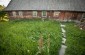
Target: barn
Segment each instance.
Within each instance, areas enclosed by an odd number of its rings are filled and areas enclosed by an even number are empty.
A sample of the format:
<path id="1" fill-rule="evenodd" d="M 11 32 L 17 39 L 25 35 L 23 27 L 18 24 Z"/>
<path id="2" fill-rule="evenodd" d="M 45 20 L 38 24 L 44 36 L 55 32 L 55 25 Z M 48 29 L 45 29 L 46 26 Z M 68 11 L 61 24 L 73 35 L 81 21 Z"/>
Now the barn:
<path id="1" fill-rule="evenodd" d="M 21 19 L 28 18 L 26 19 L 37 18 L 49 18 L 61 20 L 72 20 L 70 19 L 75 20 L 77 20 L 75 19 L 79 20 L 85 17 L 85 0 L 11 0 L 7 7 L 3 10 L 6 11 L 10 19 L 17 19 L 17 18 Z"/>

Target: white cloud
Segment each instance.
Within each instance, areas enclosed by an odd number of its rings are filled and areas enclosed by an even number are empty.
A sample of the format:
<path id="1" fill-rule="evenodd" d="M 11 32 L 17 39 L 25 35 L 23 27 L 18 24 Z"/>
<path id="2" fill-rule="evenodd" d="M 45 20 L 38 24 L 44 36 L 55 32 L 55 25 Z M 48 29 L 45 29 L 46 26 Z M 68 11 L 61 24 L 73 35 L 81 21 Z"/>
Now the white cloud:
<path id="1" fill-rule="evenodd" d="M 7 6 L 10 1 L 11 0 L 0 0 L 0 5 L 2 5 Z"/>

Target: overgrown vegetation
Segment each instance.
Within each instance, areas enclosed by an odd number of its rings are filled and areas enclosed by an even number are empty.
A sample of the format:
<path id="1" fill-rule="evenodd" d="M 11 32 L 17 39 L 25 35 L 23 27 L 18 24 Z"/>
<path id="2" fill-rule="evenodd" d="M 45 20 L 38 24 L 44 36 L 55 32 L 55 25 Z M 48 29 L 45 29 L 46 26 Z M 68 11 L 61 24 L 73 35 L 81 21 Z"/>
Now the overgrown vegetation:
<path id="1" fill-rule="evenodd" d="M 1 11 L 0 14 L 0 21 L 8 21 L 9 19 L 8 18 L 8 14 L 7 16 L 6 12 Z"/>
<path id="2" fill-rule="evenodd" d="M 0 11 L 2 11 L 5 7 L 5 6 L 0 5 Z"/>
<path id="3" fill-rule="evenodd" d="M 68 46 L 66 50 L 66 54 L 64 55 L 85 55 L 85 30 L 81 30 L 74 24 L 76 23 L 65 23 L 66 25 L 66 29 L 67 33 L 66 31 L 67 36 L 67 40 L 66 43 L 67 41 L 66 45 Z"/>
<path id="4" fill-rule="evenodd" d="M 3 55 L 58 55 L 59 49 L 60 49 L 61 41 L 61 31 L 60 27 L 59 22 L 47 20 L 44 21 L 36 19 L 37 20 L 18 20 L 6 22 L 0 22 L 0 54 Z"/>
<path id="5" fill-rule="evenodd" d="M 8 21 L 9 19 L 8 20 L 8 15 L 6 14 L 7 13 L 2 10 L 5 8 L 5 7 L 1 5 L 0 6 L 0 22 L 3 21 Z"/>

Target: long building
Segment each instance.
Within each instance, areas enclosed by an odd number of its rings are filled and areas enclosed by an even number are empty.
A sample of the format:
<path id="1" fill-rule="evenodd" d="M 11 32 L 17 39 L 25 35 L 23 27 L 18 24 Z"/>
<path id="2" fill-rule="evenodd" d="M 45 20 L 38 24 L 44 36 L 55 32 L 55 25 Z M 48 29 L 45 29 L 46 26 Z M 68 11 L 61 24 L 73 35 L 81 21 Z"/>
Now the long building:
<path id="1" fill-rule="evenodd" d="M 8 14 L 10 19 L 12 19 L 23 18 L 21 19 L 28 18 L 28 19 L 31 18 L 50 18 L 54 19 L 67 20 L 73 19 L 73 20 L 85 18 L 85 0 L 11 0 L 7 7 L 4 9 Z"/>

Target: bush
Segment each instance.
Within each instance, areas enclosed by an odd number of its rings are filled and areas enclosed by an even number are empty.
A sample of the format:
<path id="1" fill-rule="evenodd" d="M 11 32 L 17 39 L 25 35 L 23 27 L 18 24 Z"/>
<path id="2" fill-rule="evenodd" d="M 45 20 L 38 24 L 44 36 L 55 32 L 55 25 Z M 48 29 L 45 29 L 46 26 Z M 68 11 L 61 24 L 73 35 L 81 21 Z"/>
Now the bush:
<path id="1" fill-rule="evenodd" d="M 6 12 L 2 11 L 0 13 L 0 21 L 4 21 L 8 20 L 8 14 L 7 16 Z"/>

